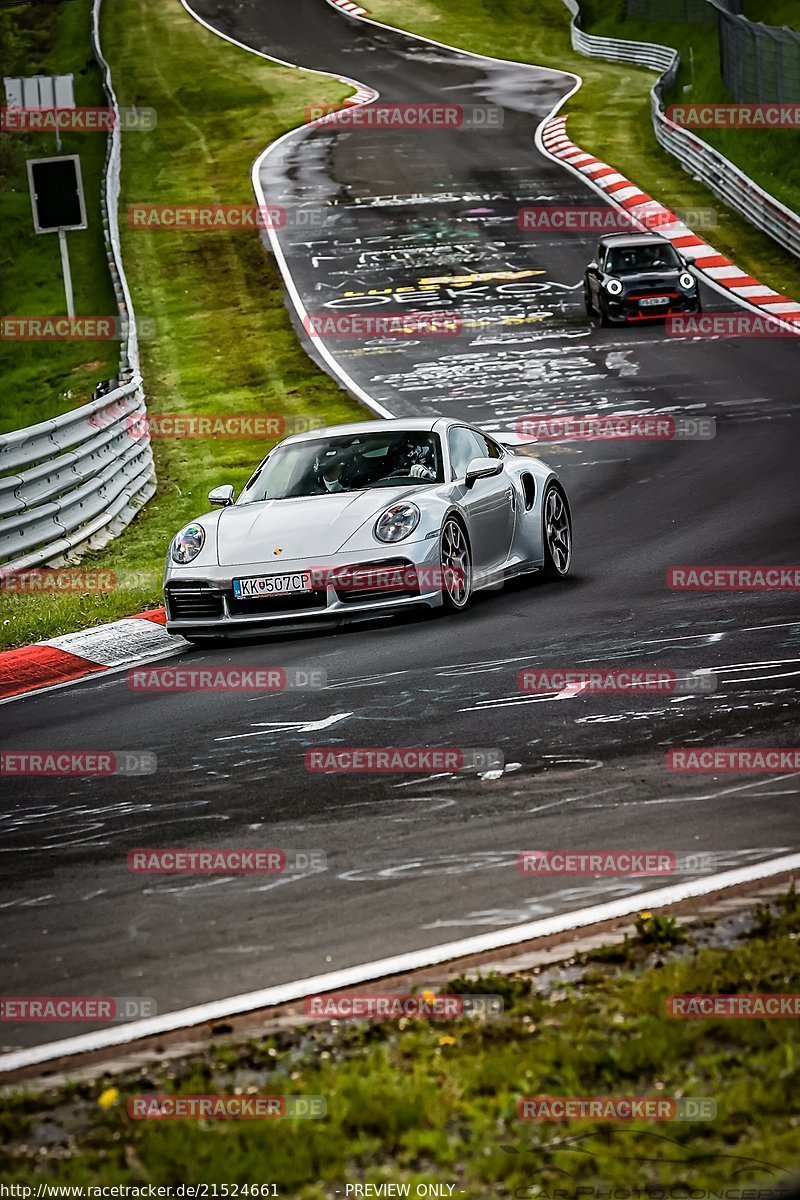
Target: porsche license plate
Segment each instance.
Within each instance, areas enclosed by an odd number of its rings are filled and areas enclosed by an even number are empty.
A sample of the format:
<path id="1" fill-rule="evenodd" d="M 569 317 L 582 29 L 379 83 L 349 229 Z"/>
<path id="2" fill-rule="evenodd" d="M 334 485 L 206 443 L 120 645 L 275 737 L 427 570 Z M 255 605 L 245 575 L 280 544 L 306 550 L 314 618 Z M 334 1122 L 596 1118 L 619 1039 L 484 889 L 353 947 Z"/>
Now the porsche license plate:
<path id="1" fill-rule="evenodd" d="M 655 307 L 667 305 L 670 299 L 665 296 L 654 296 L 650 297 L 646 297 L 639 300 L 640 307 Z"/>
<path id="2" fill-rule="evenodd" d="M 311 577 L 310 572 L 233 579 L 233 592 L 236 599 L 254 599 L 287 594 L 308 592 L 312 590 Z"/>

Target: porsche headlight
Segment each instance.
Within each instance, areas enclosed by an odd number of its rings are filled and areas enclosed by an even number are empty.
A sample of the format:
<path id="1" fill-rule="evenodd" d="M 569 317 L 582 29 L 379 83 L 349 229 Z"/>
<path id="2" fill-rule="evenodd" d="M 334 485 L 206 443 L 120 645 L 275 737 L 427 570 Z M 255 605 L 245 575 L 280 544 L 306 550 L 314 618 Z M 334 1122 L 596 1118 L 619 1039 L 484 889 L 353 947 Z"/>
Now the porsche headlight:
<path id="1" fill-rule="evenodd" d="M 622 293 L 623 289 L 623 283 L 618 279 L 614 278 L 610 278 L 604 283 L 607 290 L 612 296 L 616 296 Z"/>
<path id="2" fill-rule="evenodd" d="M 695 279 L 687 270 L 680 275 L 679 280 L 680 286 L 685 290 L 692 290 L 695 286 Z"/>
<path id="3" fill-rule="evenodd" d="M 175 563 L 183 565 L 190 563 L 200 552 L 205 540 L 205 531 L 201 525 L 192 523 L 186 526 L 177 534 L 173 540 L 170 551 L 172 559 Z"/>
<path id="4" fill-rule="evenodd" d="M 381 542 L 390 543 L 398 542 L 409 536 L 418 525 L 420 518 L 420 511 L 414 503 L 399 503 L 385 510 L 376 523 L 374 530 L 375 537 Z"/>

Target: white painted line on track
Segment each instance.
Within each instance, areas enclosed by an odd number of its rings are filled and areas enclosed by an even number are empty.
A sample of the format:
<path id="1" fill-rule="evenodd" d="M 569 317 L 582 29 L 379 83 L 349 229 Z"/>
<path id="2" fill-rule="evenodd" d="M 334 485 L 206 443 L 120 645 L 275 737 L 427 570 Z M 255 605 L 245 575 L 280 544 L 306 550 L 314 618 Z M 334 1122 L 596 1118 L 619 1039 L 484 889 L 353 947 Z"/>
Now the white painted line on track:
<path id="1" fill-rule="evenodd" d="M 0 1075 L 66 1057 L 128 1045 L 136 1041 L 303 999 L 310 995 L 351 987 L 389 976 L 404 974 L 463 958 L 629 916 L 644 909 L 658 909 L 729 888 L 800 870 L 800 852 L 634 895 L 488 933 L 481 934 L 248 993 L 26 1049 L 16 1051 L 0 1056 Z"/>

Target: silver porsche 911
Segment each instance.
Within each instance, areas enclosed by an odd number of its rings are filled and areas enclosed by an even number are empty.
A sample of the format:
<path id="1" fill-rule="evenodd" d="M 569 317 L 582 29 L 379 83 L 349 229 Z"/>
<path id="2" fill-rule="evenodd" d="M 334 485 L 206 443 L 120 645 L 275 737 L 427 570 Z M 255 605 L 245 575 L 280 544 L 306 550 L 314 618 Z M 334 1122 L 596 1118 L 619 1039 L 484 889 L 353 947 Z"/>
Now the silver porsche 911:
<path id="1" fill-rule="evenodd" d="M 265 628 L 285 628 L 314 621 L 341 622 L 370 619 L 414 605 L 462 611 L 476 590 L 498 586 L 515 575 L 535 572 L 555 580 L 568 575 L 572 553 L 572 528 L 568 498 L 556 474 L 537 459 L 520 455 L 479 430 L 453 418 L 371 420 L 289 437 L 270 450 L 236 500 L 231 484 L 214 488 L 208 498 L 218 508 L 183 527 L 170 544 L 165 575 L 166 629 L 199 644 L 221 636 L 251 635 Z"/>

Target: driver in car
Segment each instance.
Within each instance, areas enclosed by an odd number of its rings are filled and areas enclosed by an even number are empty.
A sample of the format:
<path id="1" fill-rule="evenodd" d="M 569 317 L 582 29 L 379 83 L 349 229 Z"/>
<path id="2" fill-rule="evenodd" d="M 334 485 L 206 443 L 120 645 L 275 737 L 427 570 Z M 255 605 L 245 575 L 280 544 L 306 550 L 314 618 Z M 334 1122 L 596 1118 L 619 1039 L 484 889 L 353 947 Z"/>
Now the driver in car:
<path id="1" fill-rule="evenodd" d="M 413 478 L 434 481 L 436 477 L 436 470 L 433 461 L 433 450 L 428 440 L 415 438 L 411 435 L 407 435 L 394 449 L 392 457 L 392 473 L 397 475 L 405 474 Z"/>
<path id="2" fill-rule="evenodd" d="M 333 493 L 345 490 L 346 480 L 343 475 L 346 460 L 346 456 L 342 451 L 338 451 L 316 460 L 314 465 L 317 484 L 320 493 Z"/>

